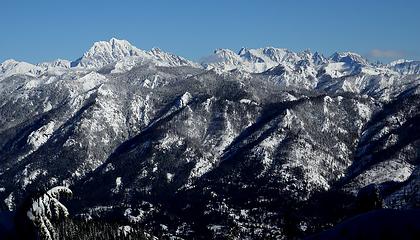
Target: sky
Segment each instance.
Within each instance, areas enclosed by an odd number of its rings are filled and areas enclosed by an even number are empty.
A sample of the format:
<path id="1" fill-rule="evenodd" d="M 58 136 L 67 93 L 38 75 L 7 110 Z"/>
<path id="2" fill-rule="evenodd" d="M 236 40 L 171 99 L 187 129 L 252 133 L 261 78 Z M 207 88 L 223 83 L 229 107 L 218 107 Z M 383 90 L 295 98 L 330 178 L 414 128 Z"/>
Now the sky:
<path id="1" fill-rule="evenodd" d="M 227 48 L 237 51 L 242 47 L 253 48 L 270 46 L 299 51 L 307 49 L 320 52 L 327 56 L 336 51 L 351 51 L 359 53 L 372 61 L 388 62 L 392 60 L 402 58 L 420 60 L 420 0 L 353 0 L 349 1 L 317 0 L 213 0 L 209 1 L 193 0 L 151 0 L 147 1 L 133 0 L 73 0 L 69 1 L 51 0 L 0 0 L 0 62 L 10 58 L 34 63 L 53 60 L 58 58 L 71 60 L 78 59 L 95 41 L 108 40 L 112 37 L 127 40 L 139 48 L 147 50 L 156 47 L 195 60 L 211 54 L 216 48 Z"/>

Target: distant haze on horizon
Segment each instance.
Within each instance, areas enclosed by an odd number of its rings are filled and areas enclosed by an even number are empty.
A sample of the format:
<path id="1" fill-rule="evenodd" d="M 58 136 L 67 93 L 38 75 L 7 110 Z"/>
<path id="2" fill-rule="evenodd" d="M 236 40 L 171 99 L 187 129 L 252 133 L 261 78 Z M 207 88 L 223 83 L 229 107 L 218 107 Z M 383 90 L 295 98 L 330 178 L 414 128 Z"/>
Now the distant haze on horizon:
<path id="1" fill-rule="evenodd" d="M 49 0 L 40 1 L 18 0 L 7 0 L 2 3 L 2 13 L 0 17 L 2 36 L 0 40 L 0 63 L 9 58 L 34 63 L 54 60 L 58 58 L 72 60 L 79 58 L 94 42 L 114 37 L 127 40 L 138 48 L 147 50 L 156 47 L 196 61 L 210 54 L 217 48 L 227 48 L 237 52 L 241 47 L 254 48 L 270 46 L 298 51 L 308 49 L 319 52 L 327 56 L 336 51 L 350 51 L 358 53 L 373 61 L 389 62 L 401 58 L 419 60 L 420 52 L 419 46 L 420 38 L 420 16 L 417 12 L 420 7 L 420 1 L 413 0 L 401 1 L 366 1 L 356 0 L 349 2 L 275 0 L 257 1 L 222 0 L 208 1 L 167 1 L 161 0 L 144 2 L 131 0 L 123 1 L 94 0 L 88 1 L 75 0 L 66 2 Z"/>

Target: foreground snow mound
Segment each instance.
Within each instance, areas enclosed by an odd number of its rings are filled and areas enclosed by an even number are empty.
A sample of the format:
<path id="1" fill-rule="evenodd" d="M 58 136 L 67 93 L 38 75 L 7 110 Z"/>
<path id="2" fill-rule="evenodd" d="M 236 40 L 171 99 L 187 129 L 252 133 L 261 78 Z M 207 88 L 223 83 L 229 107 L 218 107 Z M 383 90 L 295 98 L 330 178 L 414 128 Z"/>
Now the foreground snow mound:
<path id="1" fill-rule="evenodd" d="M 59 219 L 63 217 L 67 217 L 69 214 L 67 208 L 63 204 L 59 202 L 60 196 L 71 196 L 72 192 L 68 187 L 57 186 L 49 190 L 44 194 L 37 199 L 32 203 L 32 207 L 28 210 L 27 214 L 28 218 L 32 221 L 37 228 L 39 228 L 40 235 L 42 239 L 55 239 L 56 232 L 51 222 L 54 219 Z"/>

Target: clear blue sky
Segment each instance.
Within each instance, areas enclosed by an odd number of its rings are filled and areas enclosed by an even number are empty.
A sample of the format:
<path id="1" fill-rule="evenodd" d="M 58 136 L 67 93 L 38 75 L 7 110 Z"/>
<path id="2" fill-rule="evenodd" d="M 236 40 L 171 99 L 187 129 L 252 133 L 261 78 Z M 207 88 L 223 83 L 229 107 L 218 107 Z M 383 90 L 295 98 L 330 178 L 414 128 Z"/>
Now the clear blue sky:
<path id="1" fill-rule="evenodd" d="M 398 58 L 420 59 L 420 0 L 353 0 L 349 1 L 281 0 L 257 0 L 253 1 L 241 0 L 156 0 L 142 1 L 72 0 L 68 1 L 54 0 L 2 0 L 0 7 L 0 61 L 10 58 L 34 63 L 59 58 L 74 60 L 89 48 L 94 41 L 107 40 L 113 37 L 127 39 L 139 48 L 146 49 L 157 47 L 195 60 L 207 55 L 217 48 L 229 48 L 236 51 L 243 46 L 251 48 L 269 46 L 288 48 L 295 51 L 309 49 L 329 55 L 335 51 L 355 51 L 374 60 L 387 61 Z"/>

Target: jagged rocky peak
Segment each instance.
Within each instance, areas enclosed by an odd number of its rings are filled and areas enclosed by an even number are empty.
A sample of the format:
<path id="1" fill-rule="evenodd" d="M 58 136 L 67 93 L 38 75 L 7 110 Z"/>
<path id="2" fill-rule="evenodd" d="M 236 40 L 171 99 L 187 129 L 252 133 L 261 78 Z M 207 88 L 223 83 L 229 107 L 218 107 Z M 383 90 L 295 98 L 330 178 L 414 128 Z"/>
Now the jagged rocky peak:
<path id="1" fill-rule="evenodd" d="M 36 65 L 44 68 L 70 68 L 71 62 L 67 60 L 62 59 L 58 59 L 50 62 L 44 62 Z"/>
<path id="2" fill-rule="evenodd" d="M 365 65 L 369 65 L 369 61 L 360 55 L 356 53 L 350 52 L 335 52 L 329 59 L 335 62 L 343 62 L 350 65 L 358 64 Z"/>
<path id="3" fill-rule="evenodd" d="M 213 54 L 204 58 L 200 61 L 201 65 L 208 69 L 213 68 L 218 69 L 223 71 L 226 70 L 232 70 L 237 68 L 243 62 L 239 55 L 229 49 L 218 49 L 214 50 Z"/>
<path id="4" fill-rule="evenodd" d="M 238 53 L 238 55 L 242 55 L 247 54 L 245 53 L 249 50 L 245 47 L 242 47 Z"/>
<path id="5" fill-rule="evenodd" d="M 238 56 L 238 54 L 237 54 L 233 51 L 229 49 L 224 49 L 220 48 L 215 50 L 214 51 L 213 53 L 217 56 L 228 59 L 231 58 L 237 58 Z"/>
<path id="6" fill-rule="evenodd" d="M 401 74 L 420 74 L 420 61 L 409 60 L 403 59 L 399 59 L 388 64 L 388 67 L 393 70 Z"/>
<path id="7" fill-rule="evenodd" d="M 161 63 L 157 65 L 172 66 L 186 66 L 201 67 L 200 65 L 184 58 L 174 54 L 170 53 L 164 51 L 159 48 L 152 48 L 151 50 L 147 52 L 150 56 L 159 62 Z"/>
<path id="8" fill-rule="evenodd" d="M 278 65 L 273 67 L 264 72 L 263 73 L 263 74 L 268 75 L 275 76 L 279 76 L 283 74 L 287 71 L 286 67 L 282 64 L 280 64 Z"/>
<path id="9" fill-rule="evenodd" d="M 148 52 L 151 54 L 155 56 L 159 56 L 166 55 L 169 54 L 163 51 L 162 50 L 162 49 L 155 47 L 153 48 Z"/>
<path id="10" fill-rule="evenodd" d="M 281 64 L 291 69 L 304 66 L 309 67 L 319 66 L 328 62 L 326 58 L 318 53 L 312 54 L 309 50 L 299 53 L 283 48 L 267 47 L 250 49 L 243 47 L 237 54 L 228 49 L 219 49 L 215 50 L 214 54 L 206 58 L 202 61 L 202 65 L 208 68 L 215 68 L 222 71 L 236 69 L 248 72 L 260 73 L 268 70 Z"/>
<path id="11" fill-rule="evenodd" d="M 314 52 L 312 56 L 312 62 L 313 60 L 314 64 L 319 65 L 325 64 L 329 61 L 328 60 L 324 55 L 319 53 L 319 52 L 315 51 L 317 52 Z"/>
<path id="12" fill-rule="evenodd" d="M 205 67 L 210 68 L 214 68 L 218 70 L 225 71 L 229 71 L 235 69 L 242 70 L 248 72 L 263 72 L 279 64 L 279 63 L 291 61 L 292 62 L 296 62 L 299 57 L 294 53 L 286 49 L 275 48 L 271 47 L 263 48 L 251 49 L 243 48 L 237 53 L 234 52 L 228 49 L 219 49 L 215 50 L 213 55 L 203 59 L 202 64 Z"/>
<path id="13" fill-rule="evenodd" d="M 401 61 L 383 66 L 361 65 L 365 60 L 359 55 L 351 53 L 338 53 L 330 59 L 309 51 L 295 52 L 279 48 L 242 49 L 237 53 L 227 49 L 217 49 L 207 62 L 215 71 L 204 71 L 186 67 L 179 69 L 158 66 L 179 66 L 182 58 L 155 48 L 148 51 L 139 50 L 124 40 L 112 39 L 97 43 L 79 59 L 75 68 L 57 68 L 69 63 L 64 61 L 36 65 L 10 60 L 0 65 L 0 70 L 9 69 L 19 70 L 44 69 L 41 75 L 30 77 L 13 76 L 4 81 L 5 74 L 0 72 L 0 203 L 4 209 L 14 209 L 28 191 L 56 185 L 70 186 L 77 197 L 70 205 L 75 216 L 99 219 L 119 215 L 121 222 L 134 221 L 151 233 L 188 239 L 196 238 L 211 239 L 223 236 L 239 226 L 244 226 L 239 239 L 251 239 L 256 226 L 265 226 L 268 238 L 280 239 L 290 223 L 297 223 L 293 228 L 300 231 L 301 223 L 316 230 L 344 217 L 334 212 L 331 216 L 310 216 L 311 209 L 328 210 L 330 205 L 317 204 L 332 198 L 339 206 L 347 206 L 360 190 L 373 183 L 383 188 L 387 206 L 405 204 L 399 194 L 418 182 L 419 122 L 420 102 L 418 76 L 400 75 L 389 68 L 419 62 Z M 37 199 L 28 211 L 29 219 L 38 223 L 49 223 L 51 214 L 65 216 L 67 210 L 58 203 L 58 192 L 71 193 L 67 188 L 58 187 Z M 195 229 L 204 229 L 216 225 L 217 234 L 202 237 Z M 174 219 L 163 230 L 161 219 Z M 345 199 L 335 195 L 337 190 L 346 191 Z M 180 213 L 170 209 L 184 209 Z M 222 75 L 218 71 L 231 71 Z M 57 77 L 50 74 L 64 74 Z"/>
<path id="14" fill-rule="evenodd" d="M 71 63 L 71 67 L 77 67 L 98 68 L 125 58 L 133 56 L 143 56 L 147 55 L 145 51 L 139 49 L 134 46 L 126 40 L 120 40 L 112 37 L 109 41 L 103 41 L 95 42 L 91 48 L 85 53 L 84 53 L 82 57 Z"/>
<path id="15" fill-rule="evenodd" d="M 144 52 L 143 51 L 137 48 L 130 43 L 126 40 L 120 40 L 115 38 L 111 38 L 107 43 L 107 41 L 103 41 L 95 42 L 91 48 L 84 55 L 84 57 L 91 57 L 101 55 L 111 55 L 116 58 L 139 55 Z"/>
<path id="16" fill-rule="evenodd" d="M 393 61 L 388 64 L 388 65 L 392 67 L 400 64 L 408 63 L 413 62 L 412 60 L 400 59 Z"/>
<path id="17" fill-rule="evenodd" d="M 279 63 L 285 61 L 286 61 L 290 58 L 297 58 L 297 54 L 287 49 L 282 48 L 266 47 L 265 48 L 249 49 L 244 49 L 246 48 L 241 49 L 240 53 L 239 54 L 241 57 L 253 62 L 267 62 L 267 60 L 269 60 L 274 61 Z"/>
<path id="18" fill-rule="evenodd" d="M 146 62 L 152 62 L 157 65 L 162 66 L 190 66 L 199 67 L 199 65 L 177 55 L 165 52 L 158 48 L 154 48 L 149 51 L 142 50 L 134 46 L 129 42 L 125 40 L 120 40 L 112 37 L 109 41 L 100 41 L 93 44 L 93 45 L 82 57 L 71 63 L 71 67 L 75 67 L 97 69 L 109 64 L 118 62 L 117 72 L 121 70 L 121 66 L 125 71 L 130 69 L 137 64 Z"/>

